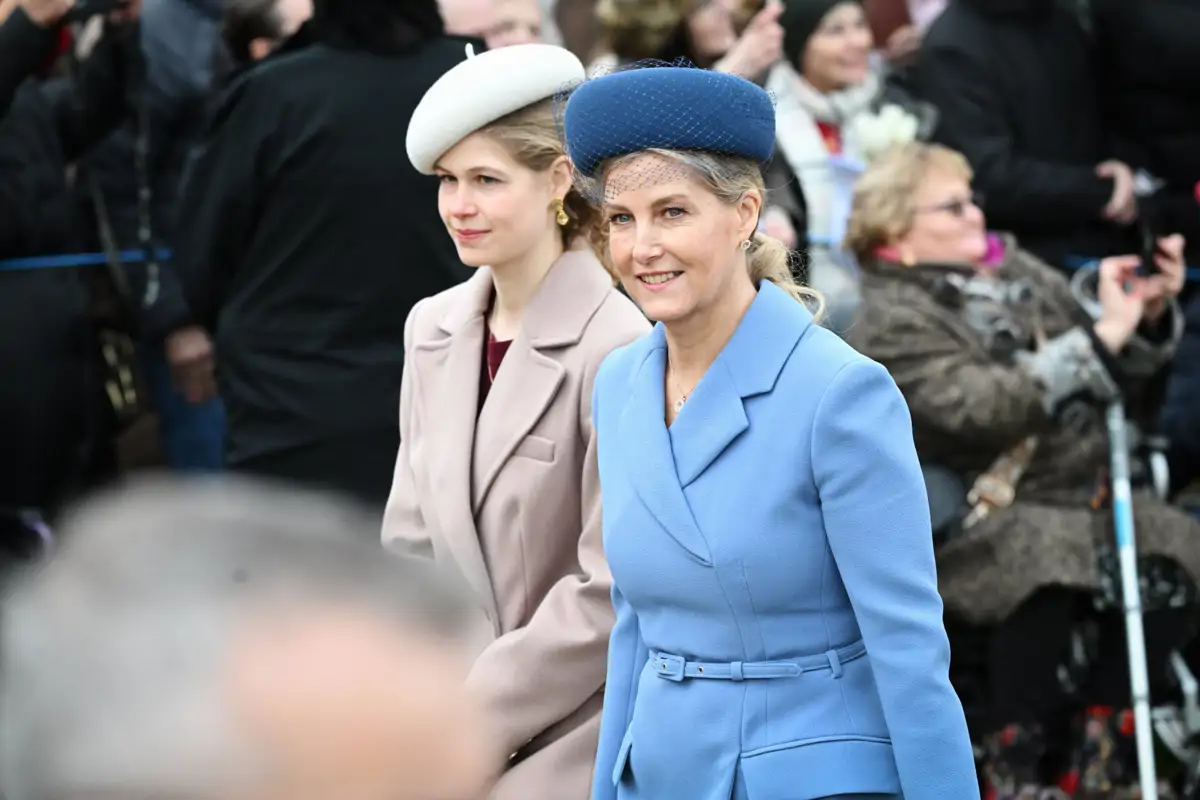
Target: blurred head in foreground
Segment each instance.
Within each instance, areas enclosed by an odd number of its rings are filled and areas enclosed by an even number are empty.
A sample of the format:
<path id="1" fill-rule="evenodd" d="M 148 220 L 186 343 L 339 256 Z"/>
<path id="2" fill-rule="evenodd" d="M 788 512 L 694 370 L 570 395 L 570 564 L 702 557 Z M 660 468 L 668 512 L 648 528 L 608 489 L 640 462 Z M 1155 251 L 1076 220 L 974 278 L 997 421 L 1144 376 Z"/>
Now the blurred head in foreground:
<path id="1" fill-rule="evenodd" d="M 22 577 L 4 602 L 0 624 L 0 791 L 7 800 L 126 800 L 147 797 L 181 800 L 456 800 L 477 795 L 497 766 L 472 707 L 461 691 L 465 665 L 454 638 L 464 617 L 458 594 L 423 563 L 383 555 L 369 543 L 375 519 L 329 498 L 224 480 L 200 485 L 154 482 L 125 489 L 81 508 L 62 526 L 66 545 L 40 569 Z"/>

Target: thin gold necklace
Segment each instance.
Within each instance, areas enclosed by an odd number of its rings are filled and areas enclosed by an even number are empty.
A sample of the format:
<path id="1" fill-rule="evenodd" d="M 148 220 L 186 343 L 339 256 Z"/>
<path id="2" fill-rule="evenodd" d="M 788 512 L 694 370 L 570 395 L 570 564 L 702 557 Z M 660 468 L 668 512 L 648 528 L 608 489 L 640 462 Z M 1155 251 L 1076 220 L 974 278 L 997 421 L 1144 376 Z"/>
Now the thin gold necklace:
<path id="1" fill-rule="evenodd" d="M 668 353 L 668 365 L 671 372 L 671 379 L 680 395 L 679 399 L 673 405 L 674 412 L 678 414 L 688 399 L 689 393 L 683 391 L 681 385 L 676 377 L 676 373 Z"/>

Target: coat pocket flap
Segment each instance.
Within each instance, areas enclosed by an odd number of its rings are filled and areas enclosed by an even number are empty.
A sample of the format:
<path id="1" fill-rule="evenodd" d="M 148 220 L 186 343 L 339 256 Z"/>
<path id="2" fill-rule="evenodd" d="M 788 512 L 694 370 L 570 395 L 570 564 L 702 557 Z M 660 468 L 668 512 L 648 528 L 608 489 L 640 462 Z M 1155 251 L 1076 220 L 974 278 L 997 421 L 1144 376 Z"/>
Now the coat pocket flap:
<path id="1" fill-rule="evenodd" d="M 529 434 L 521 439 L 514 451 L 514 455 L 528 458 L 545 463 L 553 463 L 555 459 L 555 441 L 535 435 Z"/>
<path id="2" fill-rule="evenodd" d="M 867 794 L 899 795 L 900 785 L 890 740 L 873 737 L 825 737 L 815 740 L 805 740 L 758 749 L 742 756 L 740 764 L 740 775 L 750 800 L 814 800 L 831 796 Z"/>
<path id="3" fill-rule="evenodd" d="M 627 766 L 633 743 L 632 726 L 627 729 L 617 754 L 612 774 L 612 781 L 614 785 L 619 784 Z"/>

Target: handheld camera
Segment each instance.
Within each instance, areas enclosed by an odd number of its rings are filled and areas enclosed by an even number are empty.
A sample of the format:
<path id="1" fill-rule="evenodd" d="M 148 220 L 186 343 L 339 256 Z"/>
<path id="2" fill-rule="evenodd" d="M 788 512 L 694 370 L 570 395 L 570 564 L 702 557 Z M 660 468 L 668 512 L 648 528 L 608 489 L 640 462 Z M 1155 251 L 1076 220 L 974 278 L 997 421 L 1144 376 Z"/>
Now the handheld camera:
<path id="1" fill-rule="evenodd" d="M 1138 226 L 1141 242 L 1139 253 L 1141 262 L 1138 271 L 1139 276 L 1148 276 L 1157 274 L 1159 270 L 1155 262 L 1155 257 L 1162 253 L 1158 241 L 1164 234 L 1163 214 L 1158 194 L 1162 182 L 1139 173 L 1135 190 L 1138 200 Z"/>

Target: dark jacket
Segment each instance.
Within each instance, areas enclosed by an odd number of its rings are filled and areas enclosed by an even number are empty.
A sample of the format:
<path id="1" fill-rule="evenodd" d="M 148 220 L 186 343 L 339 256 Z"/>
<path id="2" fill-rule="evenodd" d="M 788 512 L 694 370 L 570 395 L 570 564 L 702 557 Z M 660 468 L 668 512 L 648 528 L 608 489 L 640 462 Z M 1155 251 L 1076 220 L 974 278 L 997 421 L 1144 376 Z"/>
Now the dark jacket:
<path id="1" fill-rule="evenodd" d="M 147 137 L 146 181 L 151 192 L 150 227 L 155 248 L 171 248 L 179 188 L 189 152 L 204 132 L 208 99 L 215 87 L 214 67 L 220 42 L 221 0 L 145 0 L 142 13 L 142 46 L 146 60 L 145 72 L 130 90 L 140 92 L 142 117 L 130 116 L 117 131 L 91 153 L 83 166 L 97 177 L 120 250 L 141 248 L 136 146 L 139 132 Z M 132 308 L 142 337 L 155 340 L 187 324 L 191 320 L 172 263 L 161 262 L 157 275 L 151 277 L 143 264 L 128 265 L 133 297 Z M 98 236 L 91 237 L 88 249 L 100 249 Z M 147 291 L 147 280 L 157 281 L 157 290 Z M 84 203 L 91 210 L 90 199 L 84 191 Z"/>
<path id="2" fill-rule="evenodd" d="M 1200 209 L 1193 192 L 1200 179 L 1200 54 L 1200 4 L 1191 0 L 1092 0 L 1105 119 L 1113 131 L 1115 153 L 1136 168 L 1143 168 L 1167 182 L 1162 196 L 1165 232 L 1182 232 L 1188 240 L 1190 258 L 1200 261 Z"/>
<path id="3" fill-rule="evenodd" d="M 79 274 L 70 269 L 0 270 L 0 442 L 0 506 L 54 507 L 78 475 L 96 409 L 95 352 L 90 326 L 88 296 Z M 0 126 L 0 260 L 79 251 L 85 233 L 66 179 L 68 166 L 112 131 L 127 111 L 122 101 L 128 66 L 136 56 L 136 29 L 109 30 L 73 78 L 40 83 L 30 80 L 20 82 Z M 1 72 L 10 87 L 21 73 L 28 75 L 40 68 L 54 43 L 53 33 L 39 29 L 18 9 L 0 29 Z M 9 40 L 22 42 L 23 63 L 6 47 Z"/>
<path id="4" fill-rule="evenodd" d="M 954 0 L 927 32 L 911 76 L 920 95 L 939 109 L 940 121 L 933 139 L 965 154 L 975 171 L 975 183 L 986 199 L 985 211 L 992 227 L 1017 232 L 1024 246 L 1051 263 L 1061 265 L 1068 255 L 1101 256 L 1130 251 L 1129 234 L 1102 220 L 1101 214 L 1112 193 L 1112 181 L 1094 176 L 1095 165 L 1115 155 L 1103 130 L 1096 88 L 1096 74 L 1090 42 L 1075 13 L 1052 0 Z"/>
<path id="5" fill-rule="evenodd" d="M 1185 330 L 1177 352 L 1161 416 L 1161 430 L 1171 441 L 1172 463 L 1172 485 L 1179 490 L 1192 481 L 1200 479 L 1200 294 L 1193 296 L 1186 308 Z"/>
<path id="6" fill-rule="evenodd" d="M 403 359 L 403 324 L 414 303 L 457 283 L 465 274 L 436 211 L 436 179 L 416 173 L 407 159 L 403 143 L 412 111 L 432 82 L 464 57 L 461 43 L 439 39 L 401 55 L 379 55 L 315 44 L 258 65 L 233 82 L 193 163 L 183 194 L 175 260 L 192 314 L 215 334 L 219 383 L 228 413 L 228 464 L 249 469 L 270 460 L 270 474 L 343 488 L 382 501 L 386 496 L 398 441 L 396 416 Z"/>
<path id="7" fill-rule="evenodd" d="M 18 90 L 35 71 L 41 66 L 54 44 L 56 32 L 38 27 L 30 20 L 21 7 L 17 6 L 0 27 L 0 120 L 5 116 Z"/>

